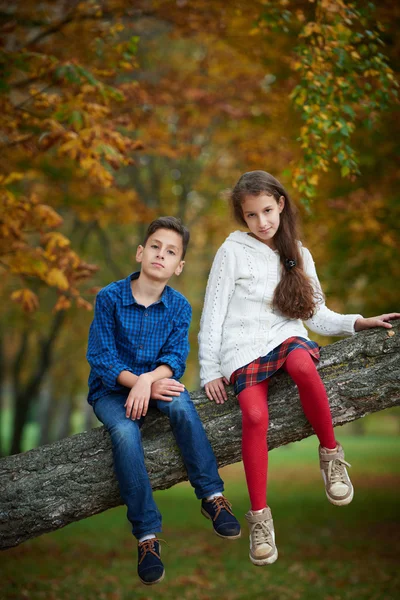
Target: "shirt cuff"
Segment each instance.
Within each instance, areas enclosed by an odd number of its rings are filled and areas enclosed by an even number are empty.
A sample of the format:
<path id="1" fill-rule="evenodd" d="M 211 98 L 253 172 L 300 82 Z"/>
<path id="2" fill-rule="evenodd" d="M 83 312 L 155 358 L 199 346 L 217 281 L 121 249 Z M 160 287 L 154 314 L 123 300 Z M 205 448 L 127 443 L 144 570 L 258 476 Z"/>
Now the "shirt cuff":
<path id="1" fill-rule="evenodd" d="M 119 375 L 122 371 L 128 371 L 134 374 L 133 370 L 127 366 L 122 363 L 116 362 L 118 363 L 107 365 L 106 370 L 102 373 L 101 379 L 104 385 L 109 388 L 114 388 L 117 384 L 117 379 Z"/>
<path id="2" fill-rule="evenodd" d="M 185 367 L 184 365 L 182 369 L 181 363 L 176 356 L 172 355 L 166 355 L 156 360 L 156 366 L 165 365 L 171 368 L 172 372 L 172 377 L 176 379 L 180 379 L 184 373 Z"/>

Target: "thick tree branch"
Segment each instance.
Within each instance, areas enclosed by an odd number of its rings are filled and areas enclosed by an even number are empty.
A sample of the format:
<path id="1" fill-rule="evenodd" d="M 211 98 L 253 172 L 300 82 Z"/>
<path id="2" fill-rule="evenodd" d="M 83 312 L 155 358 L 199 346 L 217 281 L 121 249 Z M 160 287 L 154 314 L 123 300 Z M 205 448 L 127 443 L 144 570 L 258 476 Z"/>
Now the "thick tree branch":
<path id="1" fill-rule="evenodd" d="M 28 539 L 121 504 L 121 500 L 114 475 L 110 439 L 105 429 L 101 427 L 25 453 L 0 460 L 0 547 L 4 549 L 17 545 Z M 363 332 L 322 349 L 319 370 L 327 389 L 335 425 L 341 425 L 359 418 L 367 414 L 400 404 L 400 321 L 389 331 L 381 328 Z M 188 478 L 166 418 L 156 411 L 149 417 L 142 430 L 147 467 L 154 489 L 164 489 Z M 191 393 L 221 467 L 241 460 L 241 419 L 238 405 L 230 389 L 229 400 L 223 406 L 209 402 L 201 390 Z M 269 399 L 270 423 L 268 436 L 270 449 L 307 437 L 312 431 L 301 410 L 296 387 L 286 374 L 280 374 L 271 382 Z"/>

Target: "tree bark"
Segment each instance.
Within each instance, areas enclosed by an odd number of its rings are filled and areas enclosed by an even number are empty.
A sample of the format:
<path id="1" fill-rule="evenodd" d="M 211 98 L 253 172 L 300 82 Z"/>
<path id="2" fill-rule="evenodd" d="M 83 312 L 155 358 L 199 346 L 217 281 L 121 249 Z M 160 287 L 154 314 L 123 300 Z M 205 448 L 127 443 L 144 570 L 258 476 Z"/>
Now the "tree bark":
<path id="1" fill-rule="evenodd" d="M 25 453 L 0 460 L 0 548 L 5 549 L 19 544 L 29 539 L 121 504 L 117 483 L 114 476 L 110 439 L 105 429 L 101 427 Z M 379 328 L 360 333 L 351 338 L 334 343 L 322 349 L 319 370 L 328 393 L 335 425 L 341 425 L 359 418 L 367 414 L 400 404 L 400 321 L 390 330 Z M 147 469 L 154 489 L 164 489 L 186 479 L 187 475 L 166 418 L 158 412 L 152 412 L 142 429 Z M 239 407 L 230 388 L 228 403 L 217 405 L 208 401 L 202 391 L 195 391 L 191 395 L 206 429 L 220 467 L 241 460 L 241 420 Z M 272 379 L 269 393 L 270 423 L 268 437 L 270 449 L 307 437 L 313 433 L 302 412 L 295 384 L 283 372 Z"/>

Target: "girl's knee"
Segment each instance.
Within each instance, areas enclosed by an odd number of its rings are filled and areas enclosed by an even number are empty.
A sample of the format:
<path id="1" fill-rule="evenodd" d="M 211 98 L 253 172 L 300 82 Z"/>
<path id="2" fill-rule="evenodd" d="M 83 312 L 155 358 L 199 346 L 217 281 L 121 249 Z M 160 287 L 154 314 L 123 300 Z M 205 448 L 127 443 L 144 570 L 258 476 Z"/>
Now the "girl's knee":
<path id="1" fill-rule="evenodd" d="M 286 371 L 293 377 L 300 376 L 300 377 L 309 375 L 316 372 L 316 366 L 312 358 L 308 352 L 303 350 L 293 350 L 289 355 L 286 360 L 285 367 Z"/>
<path id="2" fill-rule="evenodd" d="M 268 427 L 268 411 L 266 407 L 262 408 L 255 406 L 250 405 L 243 409 L 242 410 L 242 422 L 244 427 L 251 427 L 252 429 L 256 429 L 262 432 L 267 431 Z"/>

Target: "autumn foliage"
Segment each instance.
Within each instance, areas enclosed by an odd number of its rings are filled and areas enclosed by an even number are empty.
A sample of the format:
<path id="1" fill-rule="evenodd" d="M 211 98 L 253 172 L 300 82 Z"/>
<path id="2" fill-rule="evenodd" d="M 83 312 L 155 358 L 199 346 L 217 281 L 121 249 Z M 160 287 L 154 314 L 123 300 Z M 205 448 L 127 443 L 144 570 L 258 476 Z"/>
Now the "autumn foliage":
<path id="1" fill-rule="evenodd" d="M 269 76 L 259 86 L 260 66 L 251 64 L 257 56 L 262 63 L 265 39 L 279 32 L 297 36 L 297 45 L 283 61 L 294 72 L 286 93 L 291 95 L 304 120 L 299 132 L 303 156 L 290 169 L 292 181 L 305 203 L 313 197 L 321 172 L 327 172 L 333 160 L 341 166 L 342 177 L 359 173 L 357 156 L 350 140 L 358 116 L 374 121 L 377 113 L 397 95 L 394 76 L 381 49 L 380 24 L 367 30 L 369 16 L 363 6 L 338 0 L 322 0 L 292 7 L 289 1 L 272 2 L 232 3 L 155 1 L 134 6 L 124 1 L 56 2 L 42 2 L 38 11 L 36 2 L 17 3 L 4 13 L 2 61 L 3 76 L 0 100 L 0 126 L 2 131 L 0 251 L 2 268 L 19 279 L 21 287 L 16 286 L 10 297 L 31 312 L 40 301 L 28 283 L 34 277 L 57 290 L 56 310 L 68 308 L 74 300 L 81 307 L 90 308 L 79 292 L 81 283 L 90 279 L 96 267 L 82 260 L 66 236 L 55 231 L 63 224 L 63 194 L 58 181 L 67 180 L 74 194 L 68 208 L 81 220 L 97 219 L 102 225 L 126 217 L 134 223 L 149 215 L 133 188 L 121 197 L 114 173 L 121 167 L 133 164 L 136 152 L 143 148 L 143 138 L 149 154 L 176 159 L 184 155 L 197 160 L 211 136 L 218 135 L 218 125 L 226 118 L 232 120 L 264 114 L 265 94 L 277 75 Z M 170 63 L 170 72 L 147 81 L 137 76 L 141 67 L 137 58 L 139 36 L 131 34 L 132 22 L 141 17 L 157 18 L 176 36 L 201 36 L 203 45 L 220 44 L 214 66 L 207 55 L 198 61 L 198 70 L 176 76 L 177 65 Z M 245 38 L 250 60 L 231 71 L 229 59 L 242 50 L 234 37 L 238 31 Z M 252 163 L 268 146 L 262 135 L 242 157 Z M 160 117 L 166 122 L 177 119 L 179 132 L 173 137 L 173 127 L 160 128 Z M 233 135 L 229 144 L 244 144 Z M 274 110 L 275 96 L 267 110 Z M 215 42 L 215 36 L 222 36 L 223 43 Z M 195 133 L 204 140 L 195 143 Z"/>
<path id="2" fill-rule="evenodd" d="M 389 2 L 376 4 L 339 0 L 264 1 L 176 0 L 92 0 L 64 2 L 27 0 L 7 4 L 0 12 L 0 267 L 2 296 L 0 353 L 4 353 L 5 379 L 12 383 L 16 416 L 13 451 L 18 451 L 29 411 L 43 389 L 45 377 L 64 383 L 53 391 L 54 398 L 72 407 L 77 391 L 85 389 L 87 373 L 84 352 L 94 294 L 101 287 L 133 270 L 133 254 L 147 223 L 158 214 L 173 214 L 183 219 L 192 233 L 185 276 L 177 283 L 194 306 L 192 346 L 195 355 L 196 334 L 207 274 L 215 250 L 232 228 L 223 194 L 245 170 L 264 168 L 282 181 L 302 213 L 304 240 L 313 252 L 330 306 L 338 311 L 365 312 L 395 310 L 398 297 L 391 281 L 400 275 L 397 257 L 399 206 L 397 190 L 399 174 L 393 158 L 399 151 L 397 86 L 399 9 Z M 186 372 L 191 381 L 198 381 L 195 359 Z"/>

